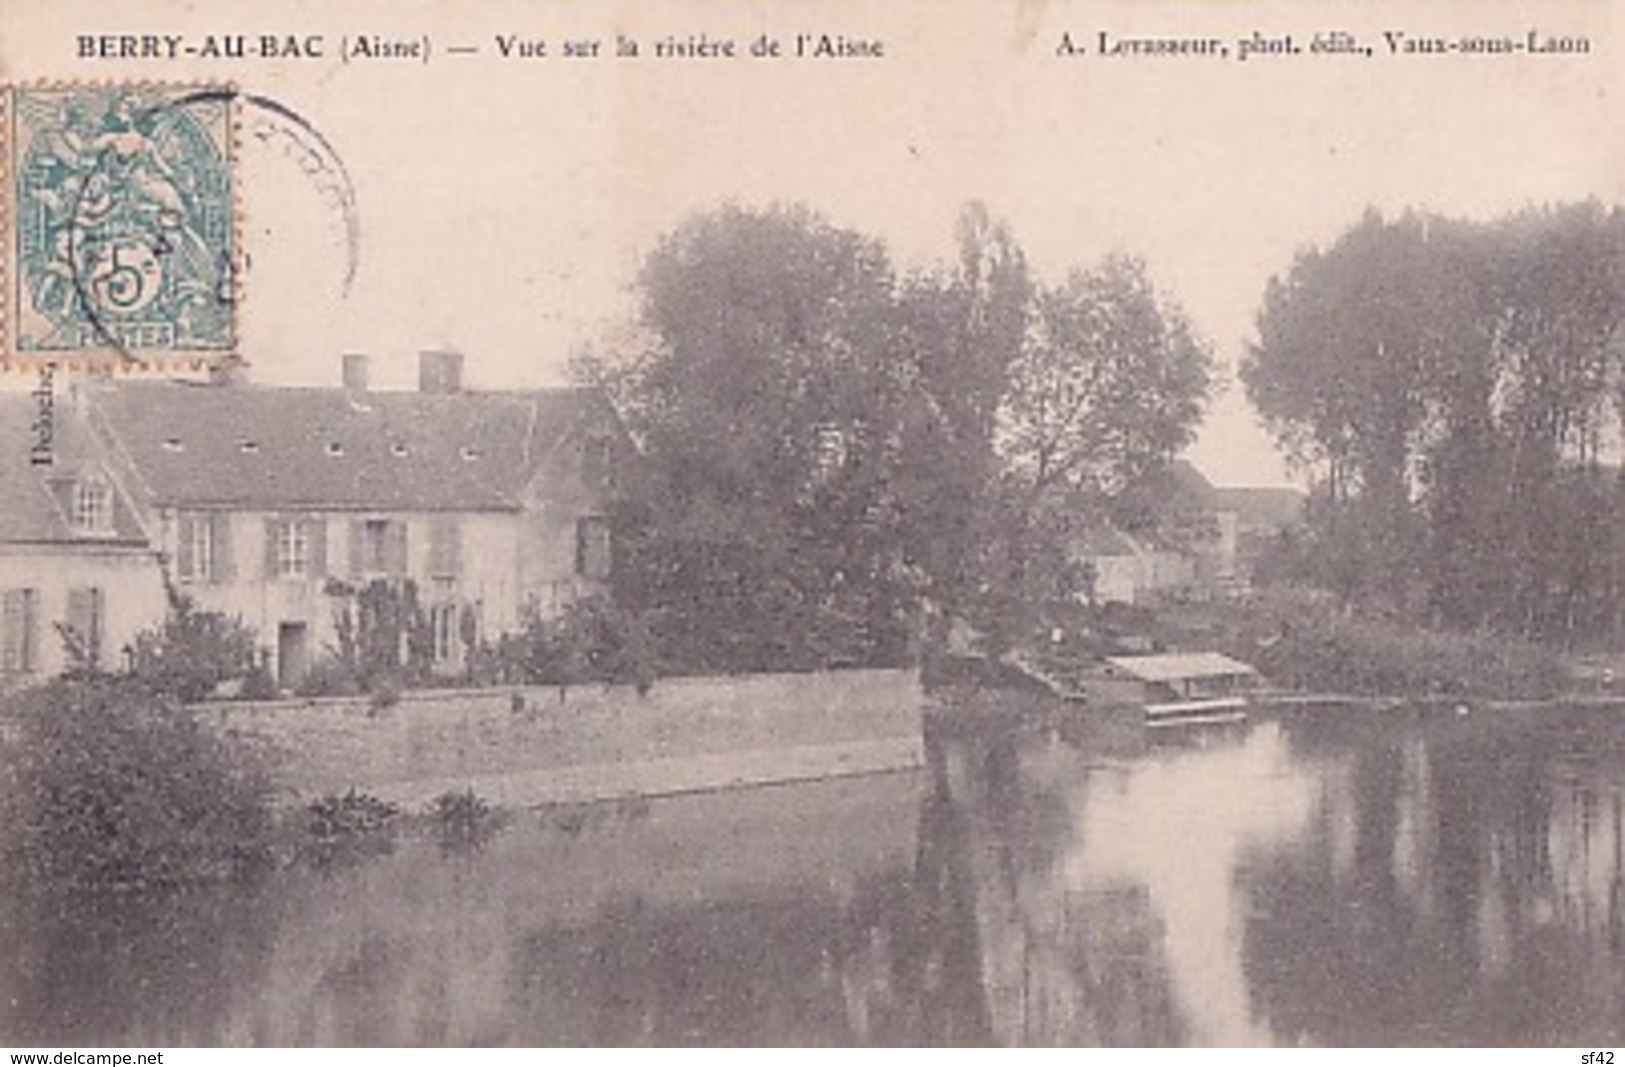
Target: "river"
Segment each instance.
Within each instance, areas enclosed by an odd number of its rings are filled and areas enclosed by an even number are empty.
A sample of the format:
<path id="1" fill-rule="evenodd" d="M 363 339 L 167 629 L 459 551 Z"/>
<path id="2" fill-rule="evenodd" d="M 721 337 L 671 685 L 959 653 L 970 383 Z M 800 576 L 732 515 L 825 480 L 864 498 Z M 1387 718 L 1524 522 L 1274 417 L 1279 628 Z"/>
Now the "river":
<path id="1" fill-rule="evenodd" d="M 1518 1044 L 1617 1047 L 1625 1033 L 1625 720 L 1603 713 L 1320 712 L 1278 713 L 1239 727 L 1150 735 L 1136 729 L 962 730 L 929 739 L 930 766 L 918 772 L 519 815 L 478 847 L 451 846 L 426 833 L 403 835 L 386 854 L 291 866 L 246 884 L 158 896 L 14 899 L 0 903 L 0 1044 L 163 1046 L 185 1045 L 761 1043 L 1219 1045 Z"/>

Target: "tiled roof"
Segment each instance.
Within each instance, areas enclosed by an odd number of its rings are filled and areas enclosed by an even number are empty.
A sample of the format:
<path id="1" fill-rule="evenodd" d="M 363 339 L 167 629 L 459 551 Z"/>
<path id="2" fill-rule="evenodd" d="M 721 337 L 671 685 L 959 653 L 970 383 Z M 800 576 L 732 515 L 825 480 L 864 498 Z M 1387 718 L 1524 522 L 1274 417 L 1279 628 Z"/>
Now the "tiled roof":
<path id="1" fill-rule="evenodd" d="M 1258 526 L 1288 527 L 1302 521 L 1306 497 L 1301 491 L 1288 487 L 1219 487 L 1214 490 L 1220 509 L 1235 512 L 1243 523 Z"/>
<path id="2" fill-rule="evenodd" d="M 1215 493 L 1213 485 L 1194 464 L 1184 459 L 1175 459 L 1168 466 L 1165 476 L 1166 491 L 1169 495 L 1169 502 L 1178 507 L 1185 507 L 1203 510 L 1212 508 L 1215 503 Z"/>
<path id="3" fill-rule="evenodd" d="M 33 463 L 34 423 L 38 410 L 36 400 L 29 394 L 0 393 L 0 543 L 78 542 L 89 543 L 140 543 L 144 537 L 130 509 L 114 486 L 112 528 L 109 535 L 82 535 L 71 527 L 67 492 L 77 477 L 90 470 L 108 473 L 105 467 L 92 459 L 94 451 L 79 423 L 63 410 L 60 394 L 53 419 L 52 464 L 40 465 Z"/>
<path id="4" fill-rule="evenodd" d="M 1136 554 L 1135 545 L 1129 538 L 1114 526 L 1107 523 L 1097 523 L 1087 527 L 1074 536 L 1073 544 L 1076 552 L 1085 557 L 1092 558 L 1132 556 Z"/>
<path id="5" fill-rule="evenodd" d="M 114 382 L 87 387 L 88 409 L 99 430 L 110 435 L 127 454 L 153 504 L 370 510 L 511 510 L 536 461 L 568 433 L 582 408 L 582 390 L 567 388 L 519 392 L 459 392 L 448 394 L 378 391 L 353 394 L 338 388 L 283 388 L 167 382 Z"/>

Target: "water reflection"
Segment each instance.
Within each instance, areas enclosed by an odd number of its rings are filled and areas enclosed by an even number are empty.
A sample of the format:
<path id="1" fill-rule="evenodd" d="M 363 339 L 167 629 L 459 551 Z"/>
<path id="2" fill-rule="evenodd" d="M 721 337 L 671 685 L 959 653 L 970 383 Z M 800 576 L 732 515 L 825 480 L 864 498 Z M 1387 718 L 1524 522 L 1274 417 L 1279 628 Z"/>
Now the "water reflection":
<path id="1" fill-rule="evenodd" d="M 1236 745 L 1184 752 L 1161 752 L 1147 759 L 1090 773 L 1070 795 L 1074 827 L 1064 879 L 1068 892 L 1083 895 L 1137 888 L 1159 924 L 1161 962 L 1169 976 L 1172 997 L 1184 1015 L 1183 1041 L 1200 1045 L 1269 1043 L 1272 1033 L 1252 1016 L 1241 951 L 1248 902 L 1231 891 L 1234 878 L 1247 856 L 1272 849 L 1298 836 L 1309 820 L 1317 778 L 1295 765 L 1278 725 L 1270 723 L 1255 729 Z"/>
<path id="2" fill-rule="evenodd" d="M 1234 730 L 1149 739 L 1137 731 L 1057 737 L 1000 729 L 934 739 L 924 772 L 661 801 L 645 808 L 600 808 L 585 822 L 526 815 L 476 850 L 446 852 L 430 839 L 402 841 L 392 854 L 352 865 L 285 869 L 255 884 L 155 898 L 25 898 L 0 902 L 0 1042 L 31 1044 L 549 1044 L 680 1043 L 1325 1044 L 1460 1043 L 1618 1044 L 1625 1024 L 1625 738 L 1612 720 L 1578 712 L 1543 716 L 1287 715 Z"/>
<path id="3" fill-rule="evenodd" d="M 1625 1016 L 1625 957 L 1622 953 L 1621 793 L 1625 780 L 1614 724 L 1574 713 L 1547 721 L 1421 722 L 1382 732 L 1366 726 L 1336 732 L 1348 773 L 1344 788 L 1325 790 L 1309 832 L 1291 846 L 1259 856 L 1243 870 L 1243 889 L 1260 907 L 1247 932 L 1248 980 L 1276 1032 L 1324 1043 L 1350 1043 L 1375 1033 L 1385 1042 L 1582 1044 L 1618 1042 Z M 1308 748 L 1325 739 L 1328 726 L 1298 726 Z"/>

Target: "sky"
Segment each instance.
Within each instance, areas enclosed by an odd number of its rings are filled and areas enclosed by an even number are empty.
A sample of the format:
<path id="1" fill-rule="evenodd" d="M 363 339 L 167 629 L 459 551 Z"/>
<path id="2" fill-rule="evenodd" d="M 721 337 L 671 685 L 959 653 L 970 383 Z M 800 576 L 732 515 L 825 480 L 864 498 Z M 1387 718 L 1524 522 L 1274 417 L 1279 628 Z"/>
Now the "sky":
<path id="1" fill-rule="evenodd" d="M 506 387 L 561 382 L 570 353 L 584 344 L 612 347 L 623 338 L 639 259 L 688 214 L 725 203 L 805 202 L 833 221 L 883 238 L 901 268 L 926 268 L 951 258 L 954 218 L 974 198 L 1010 223 L 1041 277 L 1052 281 L 1115 250 L 1143 256 L 1157 285 L 1186 309 L 1230 378 L 1189 455 L 1218 484 L 1278 484 L 1292 477 L 1251 413 L 1235 375 L 1266 283 L 1304 246 L 1329 243 L 1370 205 L 1391 213 L 1415 206 L 1482 219 L 1530 204 L 1625 194 L 1617 106 L 1620 38 L 1607 5 L 1569 0 L 1393 3 L 1376 0 L 1134 0 L 941 4 L 678 2 L 362 2 L 327 11 L 314 4 L 129 3 L 114 11 L 77 0 L 49 5 L 0 0 L 0 64 L 7 79 L 224 79 L 300 113 L 325 139 L 354 192 L 356 274 L 346 286 L 346 228 L 286 140 L 261 137 L 245 114 L 239 174 L 243 215 L 242 343 L 258 380 L 336 383 L 342 351 L 369 352 L 380 385 L 411 385 L 418 349 L 449 346 L 465 352 L 471 386 Z M 1307 45 L 1314 33 L 1347 29 L 1375 48 L 1374 56 L 1131 59 L 1055 55 L 1063 31 L 1092 47 L 1098 35 L 1217 36 L 1231 43 L 1255 30 Z M 322 60 L 85 60 L 75 54 L 87 26 L 100 33 L 322 33 Z M 658 38 L 702 33 L 747 45 L 765 33 L 788 47 L 803 32 L 882 40 L 883 59 L 654 60 L 647 51 Z M 1390 56 L 1382 33 L 1525 36 L 1531 29 L 1589 38 L 1589 56 Z M 498 59 L 495 38 L 600 40 L 606 52 L 619 32 L 644 46 L 640 59 Z M 430 39 L 431 60 L 338 60 L 339 38 Z M 457 43 L 480 48 L 475 56 L 446 55 Z"/>

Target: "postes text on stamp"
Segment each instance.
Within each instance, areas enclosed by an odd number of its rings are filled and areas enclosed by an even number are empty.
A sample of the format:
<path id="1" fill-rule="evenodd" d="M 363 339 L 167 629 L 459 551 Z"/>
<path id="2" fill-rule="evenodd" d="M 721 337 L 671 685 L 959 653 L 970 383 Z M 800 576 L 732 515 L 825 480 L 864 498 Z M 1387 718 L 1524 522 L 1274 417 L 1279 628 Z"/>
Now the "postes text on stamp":
<path id="1" fill-rule="evenodd" d="M 197 87 L 142 85 L 19 87 L 7 93 L 5 161 L 7 178 L 4 348 L 0 354 L 10 366 L 85 362 L 166 365 L 176 360 L 221 359 L 232 355 L 236 344 L 234 134 L 231 94 Z"/>

